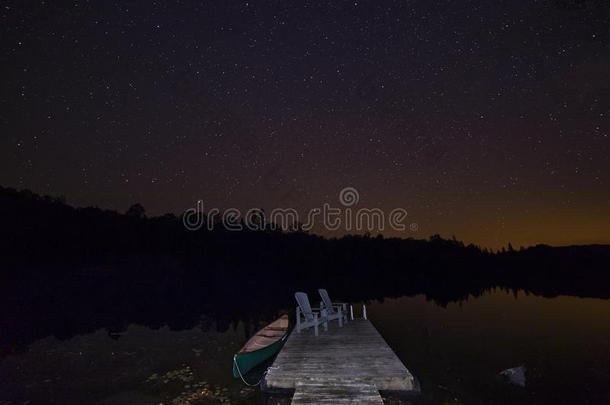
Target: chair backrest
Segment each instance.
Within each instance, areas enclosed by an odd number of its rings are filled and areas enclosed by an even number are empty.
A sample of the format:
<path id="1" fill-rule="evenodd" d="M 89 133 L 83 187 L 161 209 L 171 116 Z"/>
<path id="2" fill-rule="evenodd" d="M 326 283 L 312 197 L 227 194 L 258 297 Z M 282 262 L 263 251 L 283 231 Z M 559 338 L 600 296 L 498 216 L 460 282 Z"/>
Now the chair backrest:
<path id="1" fill-rule="evenodd" d="M 332 302 L 329 296 L 327 291 L 324 289 L 318 289 L 318 291 L 322 300 L 323 304 L 325 308 L 330 314 L 334 314 L 336 311 L 332 304 Z"/>
<path id="2" fill-rule="evenodd" d="M 311 321 L 314 319 L 311 306 L 307 294 L 302 292 L 296 292 L 295 294 L 295 298 L 304 316 L 307 321 Z"/>

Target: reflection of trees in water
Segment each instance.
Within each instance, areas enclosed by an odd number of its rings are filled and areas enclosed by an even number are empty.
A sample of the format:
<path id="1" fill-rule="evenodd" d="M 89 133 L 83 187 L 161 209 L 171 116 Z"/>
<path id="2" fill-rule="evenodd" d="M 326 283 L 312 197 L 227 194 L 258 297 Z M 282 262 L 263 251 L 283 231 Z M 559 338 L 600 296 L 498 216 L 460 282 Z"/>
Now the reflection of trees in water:
<path id="1" fill-rule="evenodd" d="M 401 273 L 399 266 L 392 271 L 378 267 L 374 272 L 359 267 L 349 275 L 338 269 L 337 273 L 311 271 L 308 278 L 303 272 L 293 273 L 252 267 L 248 268 L 218 269 L 212 284 L 203 269 L 170 276 L 161 271 L 151 272 L 145 276 L 125 270 L 107 278 L 63 276 L 28 277 L 6 284 L 1 292 L 7 303 L 0 311 L 0 328 L 4 331 L 0 341 L 3 353 L 25 346 L 37 339 L 50 335 L 63 339 L 104 328 L 111 337 L 118 338 L 130 324 L 140 324 L 155 329 L 167 326 L 172 330 L 198 328 L 223 332 L 243 321 L 247 335 L 254 333 L 263 322 L 274 319 L 281 310 L 292 314 L 293 301 L 292 292 L 299 290 L 310 291 L 313 298 L 318 287 L 325 286 L 339 299 L 354 302 L 378 300 L 421 294 L 443 307 L 452 302 L 462 302 L 482 295 L 495 286 L 493 279 L 482 277 L 483 272 L 474 272 L 469 276 L 457 269 L 450 275 L 444 269 L 431 267 Z M 551 287 L 548 277 L 536 284 L 530 279 L 525 288 L 537 294 L 551 296 L 558 294 L 583 293 L 576 287 L 572 288 L 566 283 L 557 282 Z M 516 279 L 505 284 L 519 284 Z M 521 288 L 512 286 L 506 290 Z"/>

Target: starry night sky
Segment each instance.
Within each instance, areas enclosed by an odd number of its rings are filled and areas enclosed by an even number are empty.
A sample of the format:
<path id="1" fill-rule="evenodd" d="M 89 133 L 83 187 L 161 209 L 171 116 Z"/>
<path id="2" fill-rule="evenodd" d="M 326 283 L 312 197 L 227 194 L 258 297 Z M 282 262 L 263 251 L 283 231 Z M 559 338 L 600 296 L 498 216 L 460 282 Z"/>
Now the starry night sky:
<path id="1" fill-rule="evenodd" d="M 131 203 L 142 202 L 149 215 L 183 211 L 202 198 L 207 208 L 294 207 L 302 211 L 328 202 L 337 207 L 339 190 L 350 185 L 360 191 L 360 207 L 405 207 L 420 229 L 397 236 L 426 237 L 434 232 L 487 246 L 610 242 L 610 4 L 605 1 L 327 1 L 304 2 L 286 1 L 21 1 L 1 2 L 0 185 L 65 197 L 76 206 L 94 205 L 124 211 Z"/>

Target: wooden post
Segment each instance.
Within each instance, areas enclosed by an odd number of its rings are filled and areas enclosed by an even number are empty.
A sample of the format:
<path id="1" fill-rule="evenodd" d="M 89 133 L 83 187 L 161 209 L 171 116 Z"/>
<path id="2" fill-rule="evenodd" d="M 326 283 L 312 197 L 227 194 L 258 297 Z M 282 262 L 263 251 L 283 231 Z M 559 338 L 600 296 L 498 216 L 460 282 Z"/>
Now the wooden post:
<path id="1" fill-rule="evenodd" d="M 351 320 L 354 320 L 353 307 L 350 303 L 350 316 Z"/>
<path id="2" fill-rule="evenodd" d="M 367 305 L 363 304 L 363 317 L 366 321 L 368 319 L 367 316 L 366 306 Z"/>

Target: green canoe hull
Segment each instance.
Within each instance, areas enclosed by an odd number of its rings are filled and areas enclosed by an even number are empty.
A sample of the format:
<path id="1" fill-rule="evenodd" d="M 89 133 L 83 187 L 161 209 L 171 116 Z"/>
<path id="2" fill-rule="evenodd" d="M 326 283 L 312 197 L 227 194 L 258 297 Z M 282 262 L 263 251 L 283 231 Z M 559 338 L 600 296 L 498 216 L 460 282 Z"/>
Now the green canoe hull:
<path id="1" fill-rule="evenodd" d="M 233 376 L 237 379 L 240 375 L 244 376 L 248 372 L 257 366 L 278 353 L 285 343 L 287 337 L 287 333 L 279 340 L 270 345 L 258 350 L 246 353 L 239 353 L 234 356 L 233 367 Z"/>

